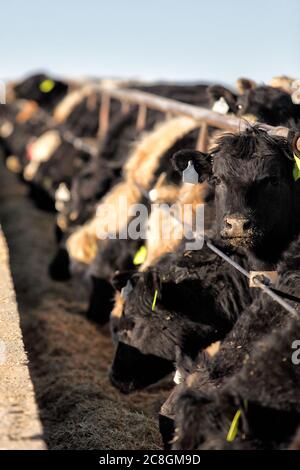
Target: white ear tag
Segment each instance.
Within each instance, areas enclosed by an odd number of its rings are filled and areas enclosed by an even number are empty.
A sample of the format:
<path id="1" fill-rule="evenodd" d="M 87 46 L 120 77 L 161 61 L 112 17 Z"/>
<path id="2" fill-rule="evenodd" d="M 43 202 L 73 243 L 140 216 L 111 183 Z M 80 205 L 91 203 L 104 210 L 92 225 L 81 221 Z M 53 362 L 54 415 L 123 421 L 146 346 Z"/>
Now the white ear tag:
<path id="1" fill-rule="evenodd" d="M 70 199 L 70 192 L 68 188 L 65 183 L 60 183 L 55 193 L 55 199 L 62 202 L 68 202 Z"/>
<path id="2" fill-rule="evenodd" d="M 173 379 L 174 383 L 178 385 L 179 384 L 182 382 L 182 377 L 178 369 L 176 369 L 176 372 Z"/>
<path id="3" fill-rule="evenodd" d="M 197 184 L 198 182 L 198 174 L 195 169 L 192 161 L 189 161 L 188 164 L 187 168 L 183 171 L 182 176 L 182 180 L 184 183 Z"/>
<path id="4" fill-rule="evenodd" d="M 149 191 L 149 197 L 151 202 L 155 202 L 158 196 L 158 192 L 156 188 L 155 188 Z"/>
<path id="5" fill-rule="evenodd" d="M 229 106 L 225 99 L 222 96 L 220 99 L 215 102 L 212 108 L 212 110 L 221 114 L 225 115 L 227 114 L 229 110 Z"/>
<path id="6" fill-rule="evenodd" d="M 133 289 L 133 287 L 130 281 L 128 280 L 125 286 L 122 288 L 121 293 L 122 298 L 125 300 L 129 297 L 128 296 Z"/>

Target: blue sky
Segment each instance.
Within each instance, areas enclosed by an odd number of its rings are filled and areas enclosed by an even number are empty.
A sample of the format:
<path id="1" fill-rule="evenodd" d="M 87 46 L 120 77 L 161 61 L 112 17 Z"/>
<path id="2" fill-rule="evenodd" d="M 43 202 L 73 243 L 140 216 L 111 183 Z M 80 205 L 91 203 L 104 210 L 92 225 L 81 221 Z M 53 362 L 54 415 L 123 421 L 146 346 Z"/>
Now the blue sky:
<path id="1" fill-rule="evenodd" d="M 285 74 L 300 77 L 300 0 L 141 0 L 81 0 L 10 0 L 1 3 L 0 50 L 0 78 L 11 78 L 42 69 L 61 75 L 76 76 L 86 75 L 95 76 L 114 76 L 156 79 L 198 80 L 203 79 L 233 83 L 238 76 L 246 76 L 265 82 L 274 75 Z"/>

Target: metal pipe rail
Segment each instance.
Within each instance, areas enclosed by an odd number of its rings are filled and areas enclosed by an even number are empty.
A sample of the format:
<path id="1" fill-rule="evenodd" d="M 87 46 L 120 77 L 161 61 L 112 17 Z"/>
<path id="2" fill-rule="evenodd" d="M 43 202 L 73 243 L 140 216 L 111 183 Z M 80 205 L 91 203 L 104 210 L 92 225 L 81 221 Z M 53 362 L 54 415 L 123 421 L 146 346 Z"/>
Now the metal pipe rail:
<path id="1" fill-rule="evenodd" d="M 248 128 L 250 124 L 245 119 L 232 116 L 223 115 L 212 110 L 181 102 L 168 98 L 161 97 L 147 92 L 103 86 L 94 84 L 95 90 L 100 91 L 103 97 L 105 97 L 102 101 L 100 116 L 100 136 L 104 136 L 108 127 L 109 103 L 111 98 L 120 100 L 123 105 L 139 105 L 138 126 L 140 130 L 144 121 L 145 123 L 145 108 L 150 108 L 170 115 L 184 115 L 193 118 L 201 123 L 204 131 L 207 125 L 217 128 L 233 132 L 242 131 Z M 287 138 L 289 129 L 285 127 L 281 126 L 276 127 L 257 122 L 257 125 L 272 135 L 281 136 Z"/>
<path id="2" fill-rule="evenodd" d="M 255 285 L 265 292 L 268 296 L 281 305 L 284 309 L 288 311 L 293 318 L 299 318 L 299 314 L 298 314 L 296 309 L 294 308 L 279 296 L 276 292 L 277 292 L 283 294 L 286 294 L 277 289 L 275 293 L 269 286 L 259 280 L 258 275 L 253 278 Z M 230 264 L 242 274 L 250 280 L 250 274 L 241 266 L 229 257 L 218 248 L 214 245 L 212 243 L 205 235 L 204 240 L 209 249 L 210 249 L 223 259 Z"/>
<path id="3" fill-rule="evenodd" d="M 99 141 L 99 145 L 104 138 L 108 130 L 109 125 L 110 103 L 111 98 L 117 99 L 121 102 L 122 106 L 121 112 L 125 114 L 130 109 L 130 105 L 138 105 L 139 107 L 136 125 L 138 130 L 142 130 L 145 126 L 146 120 L 147 108 L 154 109 L 166 114 L 166 116 L 179 115 L 189 116 L 199 122 L 200 130 L 197 145 L 197 149 L 203 151 L 207 151 L 208 130 L 208 126 L 234 132 L 240 132 L 246 130 L 251 124 L 246 119 L 238 118 L 233 115 L 224 115 L 206 108 L 201 107 L 185 103 L 172 99 L 159 96 L 146 92 L 131 89 L 121 88 L 111 85 L 105 85 L 90 83 L 91 88 L 101 93 L 102 97 L 99 118 L 99 129 L 98 133 Z M 74 136 L 72 132 L 57 124 L 49 114 L 45 119 L 51 127 L 57 128 L 65 141 L 69 143 L 79 150 L 82 150 L 94 156 L 98 154 L 98 146 L 94 145 L 88 144 L 81 138 Z M 289 131 L 287 127 L 279 126 L 275 127 L 264 123 L 257 122 L 256 124 L 261 128 L 266 130 L 271 135 L 275 135 L 287 138 Z M 296 145 L 300 152 L 300 137 Z"/>

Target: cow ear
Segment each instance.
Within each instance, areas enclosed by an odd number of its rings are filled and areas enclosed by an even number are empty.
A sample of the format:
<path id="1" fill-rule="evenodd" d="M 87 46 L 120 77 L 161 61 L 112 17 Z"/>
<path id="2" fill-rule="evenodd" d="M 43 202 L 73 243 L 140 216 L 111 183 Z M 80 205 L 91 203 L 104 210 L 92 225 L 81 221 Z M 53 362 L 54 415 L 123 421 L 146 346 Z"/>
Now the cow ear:
<path id="1" fill-rule="evenodd" d="M 255 89 L 257 87 L 257 83 L 254 81 L 253 80 L 242 77 L 238 79 L 236 83 L 236 87 L 238 91 L 241 95 L 245 93 L 246 91 Z"/>
<path id="2" fill-rule="evenodd" d="M 213 109 L 216 105 L 216 103 L 219 103 L 221 99 L 222 101 L 226 103 L 229 109 L 227 110 L 236 113 L 237 109 L 237 95 L 230 90 L 222 86 L 217 85 L 213 85 L 213 86 L 208 87 L 207 92 L 210 104 L 210 105 Z"/>
<path id="3" fill-rule="evenodd" d="M 191 162 L 193 164 L 194 168 L 198 175 L 198 182 L 202 182 L 210 177 L 212 173 L 212 162 L 210 154 L 209 154 L 194 150 L 180 150 L 173 155 L 172 160 L 173 165 L 176 170 L 182 173 L 187 169 Z"/>

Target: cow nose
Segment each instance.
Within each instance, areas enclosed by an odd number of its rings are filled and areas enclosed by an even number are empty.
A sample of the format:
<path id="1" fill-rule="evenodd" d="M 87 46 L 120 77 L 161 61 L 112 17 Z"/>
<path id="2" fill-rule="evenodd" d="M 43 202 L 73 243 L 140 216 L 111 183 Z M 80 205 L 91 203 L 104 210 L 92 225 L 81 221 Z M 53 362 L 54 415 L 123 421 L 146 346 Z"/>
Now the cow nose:
<path id="1" fill-rule="evenodd" d="M 241 237 L 245 236 L 245 232 L 247 232 L 251 227 L 251 223 L 250 219 L 238 214 L 233 214 L 235 215 L 230 215 L 225 217 L 224 220 L 224 235 L 231 237 Z"/>

